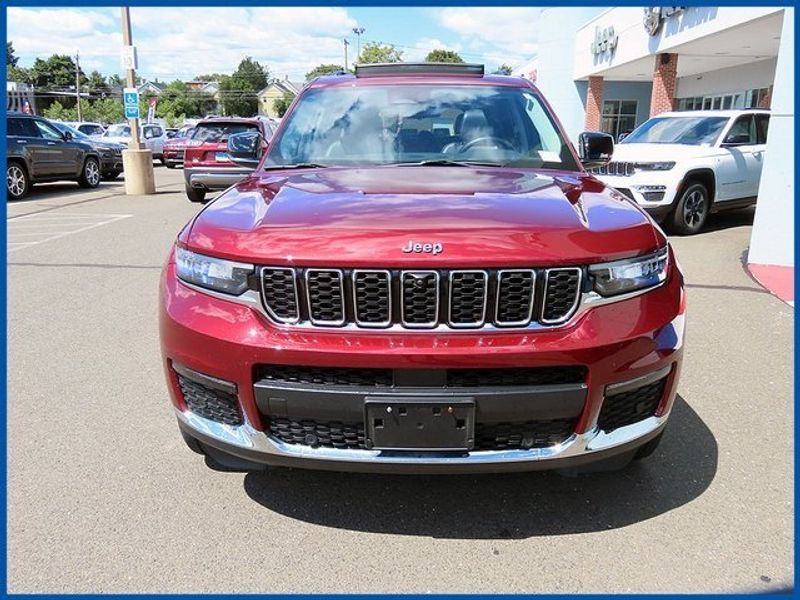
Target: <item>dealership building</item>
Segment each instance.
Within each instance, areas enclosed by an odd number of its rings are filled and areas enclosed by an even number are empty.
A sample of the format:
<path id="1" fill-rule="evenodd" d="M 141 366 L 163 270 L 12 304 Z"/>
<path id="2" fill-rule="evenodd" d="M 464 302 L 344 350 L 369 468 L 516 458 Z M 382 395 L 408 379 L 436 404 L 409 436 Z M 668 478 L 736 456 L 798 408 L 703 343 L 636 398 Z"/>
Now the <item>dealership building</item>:
<path id="1" fill-rule="evenodd" d="M 514 74 L 531 79 L 550 101 L 573 142 L 581 131 L 604 131 L 619 139 L 652 116 L 668 111 L 750 108 L 770 108 L 771 119 L 749 256 L 752 274 L 761 281 L 779 277 L 791 298 L 794 257 L 793 227 L 794 171 L 794 8 L 729 6 L 725 7 L 687 7 L 543 8 L 538 24 L 540 48 L 536 59 L 515 69 Z"/>

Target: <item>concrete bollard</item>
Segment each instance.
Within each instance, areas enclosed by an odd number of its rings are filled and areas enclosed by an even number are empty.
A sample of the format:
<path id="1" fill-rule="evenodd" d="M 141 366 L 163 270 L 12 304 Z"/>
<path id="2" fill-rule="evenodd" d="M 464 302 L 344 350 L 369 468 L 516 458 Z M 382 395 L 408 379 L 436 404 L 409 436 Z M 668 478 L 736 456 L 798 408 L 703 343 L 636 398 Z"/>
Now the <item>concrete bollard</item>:
<path id="1" fill-rule="evenodd" d="M 126 195 L 142 195 L 155 194 L 155 186 L 152 151 L 148 149 L 127 149 L 122 152 L 125 187 Z"/>

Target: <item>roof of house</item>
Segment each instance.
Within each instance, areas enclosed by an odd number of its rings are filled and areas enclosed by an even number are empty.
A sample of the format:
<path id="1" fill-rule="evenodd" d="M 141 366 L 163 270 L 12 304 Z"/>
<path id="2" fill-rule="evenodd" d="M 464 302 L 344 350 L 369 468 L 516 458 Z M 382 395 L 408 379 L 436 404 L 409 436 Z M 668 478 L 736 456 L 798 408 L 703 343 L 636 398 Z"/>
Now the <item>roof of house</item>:
<path id="1" fill-rule="evenodd" d="M 163 91 L 166 87 L 166 83 L 155 81 L 146 81 L 137 87 L 140 91 L 148 87 L 155 88 L 159 92 Z"/>
<path id="2" fill-rule="evenodd" d="M 269 82 L 267 86 L 258 92 L 259 96 L 274 86 L 285 92 L 287 91 L 296 94 L 304 87 L 305 83 L 289 81 L 288 79 L 274 79 Z"/>

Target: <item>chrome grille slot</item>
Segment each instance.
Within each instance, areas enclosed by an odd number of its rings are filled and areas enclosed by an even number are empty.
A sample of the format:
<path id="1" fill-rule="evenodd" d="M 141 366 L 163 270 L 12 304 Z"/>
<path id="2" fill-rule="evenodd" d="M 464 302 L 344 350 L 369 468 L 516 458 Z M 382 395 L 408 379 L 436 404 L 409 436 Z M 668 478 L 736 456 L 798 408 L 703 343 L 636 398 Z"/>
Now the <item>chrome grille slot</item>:
<path id="1" fill-rule="evenodd" d="M 415 270 L 281 267 L 263 266 L 256 270 L 261 299 L 259 308 L 275 323 L 303 327 L 342 327 L 368 329 L 400 329 L 473 330 L 485 328 L 532 328 L 562 325 L 575 315 L 582 298 L 582 267 L 486 269 L 437 269 Z"/>
<path id="2" fill-rule="evenodd" d="M 353 299 L 355 322 L 359 325 L 366 327 L 386 327 L 391 324 L 392 316 L 392 301 L 391 272 L 383 270 L 378 271 L 354 270 L 352 274 Z"/>
<path id="3" fill-rule="evenodd" d="M 309 319 L 313 324 L 338 326 L 345 324 L 344 291 L 344 279 L 342 271 L 333 269 L 307 269 L 305 275 L 306 293 L 308 304 Z"/>
<path id="4" fill-rule="evenodd" d="M 546 270 L 545 274 L 544 295 L 541 318 L 541 322 L 547 324 L 561 323 L 569 319 L 577 307 L 580 298 L 581 268 L 556 268 Z"/>
<path id="5" fill-rule="evenodd" d="M 410 328 L 432 328 L 438 324 L 439 304 L 439 273 L 435 271 L 403 271 L 401 275 L 401 316 L 403 325 Z"/>
<path id="6" fill-rule="evenodd" d="M 481 327 L 485 321 L 488 287 L 488 276 L 485 271 L 475 270 L 451 271 L 449 279 L 449 324 L 454 327 Z"/>
<path id="7" fill-rule="evenodd" d="M 294 270 L 290 268 L 276 268 L 266 267 L 261 270 L 261 284 L 263 301 L 266 309 L 270 316 L 281 323 L 296 323 L 299 319 L 299 304 Z"/>
<path id="8" fill-rule="evenodd" d="M 532 270 L 500 270 L 498 274 L 495 308 L 495 323 L 504 326 L 520 326 L 527 325 L 532 320 L 535 291 L 536 273 Z"/>

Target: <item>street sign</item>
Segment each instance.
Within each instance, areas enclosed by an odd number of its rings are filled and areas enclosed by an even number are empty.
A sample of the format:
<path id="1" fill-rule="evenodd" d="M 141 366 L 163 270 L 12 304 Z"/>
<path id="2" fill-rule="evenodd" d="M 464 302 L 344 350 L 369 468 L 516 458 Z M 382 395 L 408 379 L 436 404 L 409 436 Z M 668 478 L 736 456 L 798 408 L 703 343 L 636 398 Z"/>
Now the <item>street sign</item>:
<path id="1" fill-rule="evenodd" d="M 138 69 L 138 58 L 136 48 L 135 46 L 122 46 L 121 53 L 121 63 L 124 70 L 134 70 Z"/>
<path id="2" fill-rule="evenodd" d="M 140 115 L 139 112 L 139 91 L 135 88 L 124 88 L 123 95 L 123 100 L 126 119 L 138 119 Z"/>

